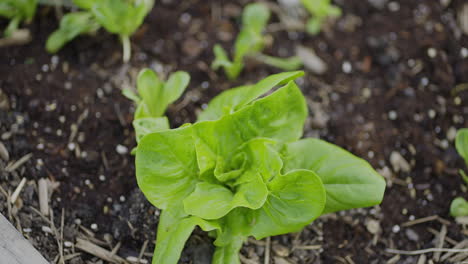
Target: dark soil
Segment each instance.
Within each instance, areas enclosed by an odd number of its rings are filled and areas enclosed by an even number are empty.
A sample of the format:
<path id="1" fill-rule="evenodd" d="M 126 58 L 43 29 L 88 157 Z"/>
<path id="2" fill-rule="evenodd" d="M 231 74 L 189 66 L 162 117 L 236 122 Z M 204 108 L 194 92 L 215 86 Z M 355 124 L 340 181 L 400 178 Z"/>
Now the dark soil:
<path id="1" fill-rule="evenodd" d="M 468 197 L 461 178 L 456 171 L 465 166 L 453 147 L 453 130 L 468 126 L 468 90 L 453 94 L 454 86 L 468 82 L 468 36 L 462 33 L 456 18 L 465 1 L 454 0 L 444 7 L 441 1 L 335 1 L 343 10 L 343 16 L 316 37 L 299 32 L 271 31 L 273 42 L 265 52 L 275 55 L 292 55 L 296 44 L 312 47 L 328 66 L 328 71 L 323 75 L 308 73 L 299 83 L 308 100 L 311 116 L 306 129 L 306 136 L 318 136 L 341 146 L 366 159 L 386 177 L 388 186 L 383 203 L 373 208 L 359 209 L 321 217 L 301 233 L 274 237 L 271 241 L 273 263 L 385 263 L 391 259 L 397 263 L 416 263 L 420 256 L 396 256 L 385 252 L 387 248 L 410 250 L 438 247 L 433 230 L 439 231 L 444 224 L 448 229 L 446 247 L 467 238 L 468 232 L 449 215 L 450 201 L 457 196 Z M 131 123 L 134 106 L 120 94 L 123 87 L 133 86 L 136 73 L 144 67 L 151 67 L 163 75 L 176 70 L 187 70 L 193 78 L 183 98 L 169 108 L 168 115 L 174 127 L 195 120 L 196 112 L 219 92 L 234 86 L 256 81 L 278 70 L 262 65 L 250 63 L 237 81 L 229 82 L 223 74 L 210 69 L 213 44 L 220 43 L 231 48 L 237 31 L 241 6 L 250 1 L 157 1 L 155 8 L 132 39 L 133 55 L 130 64 L 122 65 L 120 44 L 118 38 L 103 31 L 96 35 L 79 37 L 56 55 L 48 55 L 44 48 L 46 38 L 58 25 L 53 9 L 42 7 L 33 22 L 27 26 L 35 39 L 27 45 L 0 49 L 0 102 L 6 98 L 10 106 L 0 106 L 0 140 L 9 152 L 11 162 L 32 152 L 32 157 L 21 167 L 10 173 L 3 170 L 9 162 L 0 159 L 0 185 L 8 192 L 13 192 L 24 176 L 27 183 L 14 207 L 9 212 L 5 195 L 0 194 L 0 212 L 11 220 L 48 260 L 56 260 L 59 253 L 55 235 L 43 231 L 48 224 L 31 207 L 38 209 L 37 181 L 43 177 L 60 184 L 54 191 L 50 201 L 55 226 L 59 228 L 63 209 L 64 215 L 64 240 L 74 243 L 77 237 L 92 235 L 79 226 L 91 231 L 103 248 L 112 249 L 119 241 L 122 245 L 117 253 L 120 257 L 138 256 L 145 241 L 150 241 L 144 255 L 149 261 L 153 249 L 159 211 L 148 203 L 136 186 L 133 160 L 129 152 L 135 145 Z M 182 263 L 208 263 L 212 251 L 211 240 L 202 232 L 196 231 L 189 241 L 181 259 Z M 242 252 L 243 256 L 263 264 L 265 242 L 248 241 Z M 96 257 L 84 253 L 66 262 L 76 264 L 97 262 Z M 403 157 L 411 166 L 411 171 L 397 170 L 401 162 L 389 162 L 392 153 Z M 401 225 L 407 221 L 436 215 L 441 219 L 408 226 Z M 64 255 L 81 251 L 65 246 Z M 274 16 L 271 23 L 280 23 L 278 17 Z M 305 246 L 319 245 L 320 249 Z"/>

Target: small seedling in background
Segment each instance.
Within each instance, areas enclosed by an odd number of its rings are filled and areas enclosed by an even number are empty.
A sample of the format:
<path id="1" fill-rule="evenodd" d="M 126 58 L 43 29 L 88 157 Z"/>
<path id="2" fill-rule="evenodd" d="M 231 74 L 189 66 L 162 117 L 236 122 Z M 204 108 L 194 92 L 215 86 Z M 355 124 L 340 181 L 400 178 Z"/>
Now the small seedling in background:
<path id="1" fill-rule="evenodd" d="M 465 129 L 460 129 L 457 133 L 455 143 L 456 149 L 459 154 L 464 160 L 466 165 L 468 166 L 468 128 L 463 128 Z M 456 197 L 452 202 L 450 208 L 450 214 L 455 217 L 464 216 L 468 216 L 468 203 L 465 199 L 461 197 Z M 466 184 L 468 185 L 468 177 L 464 171 L 460 170 L 459 172 Z"/>
<path id="2" fill-rule="evenodd" d="M 67 14 L 63 17 L 59 29 L 50 36 L 47 42 L 46 47 L 49 52 L 54 53 L 58 51 L 65 44 L 81 34 L 96 32 L 101 26 L 111 33 L 118 34 L 123 46 L 123 61 L 128 62 L 131 55 L 131 48 L 130 37 L 138 28 L 142 23 L 144 19 L 154 5 L 154 0 L 74 0 L 75 5 L 87 11 Z"/>
<path id="3" fill-rule="evenodd" d="M 94 18 L 92 14 L 88 12 L 75 12 L 64 15 L 60 22 L 60 26 L 59 29 L 52 33 L 49 37 L 46 43 L 46 47 L 47 51 L 51 53 L 55 53 L 59 51 L 66 43 L 72 40 L 79 35 L 84 34 L 90 33 L 94 33 L 101 27 Z"/>
<path id="4" fill-rule="evenodd" d="M 342 11 L 339 7 L 332 5 L 331 0 L 301 0 L 301 2 L 306 9 L 312 16 L 308 21 L 306 25 L 306 29 L 308 33 L 313 34 L 318 34 L 321 30 L 324 23 L 328 18 L 333 17 L 337 17 L 341 16 Z"/>
<path id="5" fill-rule="evenodd" d="M 241 72 L 245 65 L 244 62 L 246 56 L 252 56 L 257 60 L 269 65 L 286 70 L 295 70 L 302 66 L 302 62 L 298 57 L 282 58 L 273 57 L 260 53 L 263 51 L 265 44 L 265 39 L 263 35 L 264 30 L 270 17 L 270 10 L 264 4 L 258 3 L 254 3 L 246 6 L 242 15 L 242 28 L 236 40 L 234 47 L 234 59 L 231 61 L 227 52 L 218 44 L 214 46 L 214 51 L 215 59 L 212 64 L 212 68 L 216 70 L 222 67 L 229 79 L 236 79 Z"/>
<path id="6" fill-rule="evenodd" d="M 27 21 L 27 22 L 31 21 L 35 14 L 37 6 L 37 0 L 2 0 L 0 3 L 0 16 L 7 17 L 10 21 L 7 27 L 4 32 L 4 35 L 7 37 L 11 36 L 14 32 L 18 30 L 19 24 L 23 21 Z"/>
<path id="7" fill-rule="evenodd" d="M 302 72 L 289 72 L 271 76 L 256 84 L 229 90 L 214 98 L 200 115 L 196 124 L 186 124 L 180 128 L 164 130 L 149 134 L 140 139 L 136 152 L 136 173 L 138 185 L 151 203 L 162 210 L 158 226 L 156 246 L 152 263 L 176 264 L 186 241 L 197 225 L 212 235 L 216 247 L 212 260 L 212 264 L 239 264 L 239 250 L 250 235 L 257 239 L 298 231 L 323 214 L 354 208 L 372 206 L 381 203 L 385 187 L 385 181 L 367 162 L 334 145 L 318 139 L 311 138 L 301 139 L 307 115 L 306 101 L 300 90 L 292 80 L 302 75 Z M 278 85 L 285 85 L 266 97 L 260 97 Z"/>
<path id="8" fill-rule="evenodd" d="M 171 74 L 166 82 L 161 81 L 156 73 L 149 69 L 145 69 L 139 72 L 137 80 L 137 88 L 138 94 L 135 94 L 131 89 L 124 89 L 123 94 L 128 98 L 135 102 L 137 107 L 134 116 L 133 126 L 135 130 L 137 142 L 144 136 L 147 134 L 166 129 L 169 129 L 169 123 L 167 118 L 164 114 L 168 106 L 179 98 L 186 88 L 190 80 L 190 77 L 188 73 L 180 71 Z"/>

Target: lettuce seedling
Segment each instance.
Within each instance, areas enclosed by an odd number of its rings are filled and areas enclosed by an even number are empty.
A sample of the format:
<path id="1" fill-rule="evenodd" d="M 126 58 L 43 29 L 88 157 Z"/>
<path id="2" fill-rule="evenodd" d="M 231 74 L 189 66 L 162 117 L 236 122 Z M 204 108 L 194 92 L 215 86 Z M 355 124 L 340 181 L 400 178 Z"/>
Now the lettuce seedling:
<path id="1" fill-rule="evenodd" d="M 468 166 L 468 128 L 463 128 L 465 129 L 460 129 L 457 133 L 455 141 L 456 149 L 459 154 L 464 160 L 466 165 Z M 450 208 L 450 214 L 455 217 L 464 216 L 468 216 L 468 202 L 461 197 L 456 197 L 452 202 Z M 468 185 L 468 177 L 464 171 L 460 170 L 459 172 L 466 184 Z"/>
<path id="2" fill-rule="evenodd" d="M 121 41 L 123 46 L 123 61 L 126 62 L 130 59 L 131 53 L 131 48 L 130 37 L 142 23 L 145 17 L 154 5 L 154 0 L 74 0 L 75 5 L 87 11 L 68 14 L 64 16 L 60 24 L 60 28 L 51 35 L 47 42 L 46 48 L 49 52 L 54 53 L 58 51 L 61 47 L 79 35 L 95 32 L 102 26 L 109 32 L 119 35 Z"/>
<path id="3" fill-rule="evenodd" d="M 37 0 L 2 0 L 0 3 L 0 16 L 7 17 L 10 21 L 7 27 L 4 32 L 4 35 L 7 37 L 11 36 L 12 33 L 18 30 L 19 24 L 23 21 L 30 21 L 34 16 L 36 11 L 37 5 Z"/>
<path id="4" fill-rule="evenodd" d="M 297 86 L 292 80 L 302 75 L 302 72 L 288 72 L 270 76 L 256 84 L 244 86 L 229 90 L 214 98 L 200 114 L 196 123 L 148 134 L 141 139 L 136 150 L 136 173 L 138 185 L 151 203 L 162 210 L 159 223 L 153 263 L 176 264 L 185 243 L 195 226 L 209 232 L 214 239 L 215 250 L 212 260 L 213 264 L 240 263 L 238 253 L 246 239 L 251 235 L 257 239 L 298 231 L 323 214 L 354 208 L 372 206 L 381 202 L 385 187 L 385 181 L 367 162 L 336 146 L 319 139 L 310 138 L 300 139 L 307 116 L 306 100 Z M 284 85 L 266 97 L 260 97 L 278 85 Z"/>
<path id="5" fill-rule="evenodd" d="M 306 27 L 307 32 L 311 34 L 318 34 L 321 30 L 323 24 L 327 18 L 332 17 L 337 17 L 341 16 L 342 11 L 339 7 L 332 5 L 331 0 L 301 0 L 301 2 L 307 10 L 312 16 L 308 21 Z"/>
<path id="6" fill-rule="evenodd" d="M 251 56 L 264 63 L 270 65 L 286 70 L 294 70 L 302 66 L 302 62 L 298 57 L 282 58 L 278 58 L 265 55 L 260 53 L 263 51 L 265 43 L 263 32 L 270 17 L 270 10 L 264 4 L 258 3 L 254 3 L 246 6 L 242 15 L 242 28 L 236 40 L 234 48 L 234 59 L 231 61 L 226 51 L 218 44 L 214 46 L 214 50 L 215 59 L 212 64 L 212 68 L 216 70 L 220 68 L 224 68 L 224 70 L 229 79 L 236 79 L 244 67 L 244 61 L 246 56 Z"/>
<path id="7" fill-rule="evenodd" d="M 55 53 L 59 51 L 64 45 L 78 36 L 78 35 L 90 33 L 95 33 L 100 27 L 99 23 L 94 19 L 93 15 L 89 12 L 75 12 L 64 15 L 60 22 L 60 26 L 59 29 L 52 33 L 47 40 L 46 45 L 46 50 L 51 53 Z"/>
<path id="8" fill-rule="evenodd" d="M 162 130 L 169 129 L 169 123 L 167 118 L 164 114 L 168 106 L 179 98 L 186 88 L 190 80 L 190 77 L 188 73 L 181 71 L 176 72 L 171 74 L 166 82 L 161 81 L 156 73 L 149 69 L 145 69 L 139 72 L 137 79 L 137 88 L 138 94 L 135 94 L 131 89 L 124 89 L 123 94 L 128 98 L 134 101 L 137 107 L 134 116 L 133 126 L 135 130 L 137 142 L 144 136 L 147 134 Z"/>

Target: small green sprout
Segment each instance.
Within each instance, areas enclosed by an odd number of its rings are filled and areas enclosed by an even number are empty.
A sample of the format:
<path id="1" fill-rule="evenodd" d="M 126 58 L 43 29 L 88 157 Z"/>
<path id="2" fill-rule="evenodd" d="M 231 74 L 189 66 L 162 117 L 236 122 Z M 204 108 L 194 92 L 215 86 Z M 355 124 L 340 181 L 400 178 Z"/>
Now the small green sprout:
<path id="1" fill-rule="evenodd" d="M 87 11 L 67 14 L 63 17 L 59 29 L 52 34 L 47 41 L 46 48 L 50 53 L 55 53 L 67 43 L 79 35 L 96 32 L 102 26 L 109 32 L 119 35 L 121 41 L 123 46 L 123 61 L 128 62 L 131 55 L 131 48 L 130 37 L 138 28 L 142 23 L 145 17 L 152 8 L 154 4 L 154 0 L 74 0 L 75 5 Z"/>
<path id="2" fill-rule="evenodd" d="M 0 3 L 0 16 L 6 17 L 11 20 L 4 32 L 4 35 L 7 37 L 11 36 L 14 32 L 18 30 L 19 24 L 23 21 L 27 21 L 27 22 L 31 21 L 35 14 L 37 6 L 37 0 L 2 0 Z"/>
<path id="3" fill-rule="evenodd" d="M 167 118 L 164 114 L 168 106 L 180 97 L 188 85 L 190 80 L 190 77 L 188 73 L 181 71 L 176 72 L 171 74 L 166 82 L 161 81 L 155 72 L 149 69 L 145 69 L 139 72 L 137 80 L 137 88 L 138 94 L 135 94 L 131 89 L 125 89 L 122 91 L 124 96 L 135 102 L 137 107 L 134 116 L 133 126 L 135 130 L 137 142 L 144 136 L 147 134 L 162 130 L 169 129 L 169 122 Z"/>
<path id="4" fill-rule="evenodd" d="M 263 35 L 264 30 L 270 17 L 270 10 L 264 4 L 258 3 L 254 3 L 246 6 L 242 15 L 242 28 L 236 40 L 234 48 L 234 57 L 232 61 L 230 60 L 227 52 L 218 44 L 214 46 L 214 50 L 215 59 L 212 64 L 212 68 L 216 70 L 220 68 L 224 68 L 224 70 L 229 79 L 236 79 L 241 72 L 245 65 L 244 62 L 246 56 L 250 56 L 266 64 L 285 70 L 295 70 L 302 66 L 302 61 L 297 57 L 285 58 L 287 59 L 273 57 L 262 54 L 265 44 L 265 39 Z"/>
<path id="5" fill-rule="evenodd" d="M 156 246 L 152 264 L 177 264 L 186 241 L 196 226 L 209 233 L 214 239 L 215 250 L 212 260 L 212 264 L 239 264 L 239 250 L 250 235 L 257 239 L 299 231 L 322 214 L 379 204 L 382 200 L 385 188 L 385 180 L 365 161 L 339 147 L 319 139 L 311 138 L 301 139 L 307 115 L 306 100 L 293 80 L 304 74 L 300 72 L 287 72 L 270 76 L 256 84 L 230 89 L 214 98 L 202 112 L 195 124 L 186 124 L 178 128 L 161 130 L 146 135 L 140 139 L 136 152 L 136 174 L 138 185 L 151 203 L 162 210 L 158 226 Z M 261 97 L 279 84 L 283 86 L 267 96 Z"/>
<path id="6" fill-rule="evenodd" d="M 455 142 L 456 149 L 459 154 L 464 160 L 466 165 L 468 166 L 468 128 L 463 128 L 465 129 L 460 129 L 457 133 L 456 137 Z M 455 217 L 464 216 L 468 216 L 468 203 L 465 199 L 461 197 L 456 197 L 452 202 L 450 208 L 450 214 Z M 464 171 L 460 170 L 459 172 L 466 184 L 468 185 L 468 177 Z"/>
<path id="7" fill-rule="evenodd" d="M 79 35 L 89 33 L 94 33 L 101 27 L 95 20 L 92 14 L 88 12 L 75 12 L 64 15 L 60 22 L 60 28 L 51 34 L 48 39 L 46 43 L 46 47 L 47 51 L 51 53 L 55 53 L 59 50 L 68 42 L 72 40 Z"/>
<path id="8" fill-rule="evenodd" d="M 307 10 L 312 16 L 308 21 L 306 27 L 307 32 L 314 35 L 320 32 L 323 24 L 327 18 L 332 17 L 337 17 L 341 16 L 342 12 L 340 8 L 336 6 L 332 5 L 331 0 L 301 0 L 302 3 Z"/>

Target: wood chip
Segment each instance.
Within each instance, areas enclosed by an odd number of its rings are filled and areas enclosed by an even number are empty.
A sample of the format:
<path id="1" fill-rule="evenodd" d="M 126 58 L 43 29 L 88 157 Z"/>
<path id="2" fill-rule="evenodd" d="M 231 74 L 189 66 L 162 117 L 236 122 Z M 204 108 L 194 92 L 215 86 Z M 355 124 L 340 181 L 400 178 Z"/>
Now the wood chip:
<path id="1" fill-rule="evenodd" d="M 459 249 L 468 248 L 468 239 L 465 239 L 453 247 L 453 249 Z M 440 259 L 440 261 L 443 262 L 454 255 L 456 253 L 450 252 L 446 252 Z"/>
<path id="2" fill-rule="evenodd" d="M 241 254 L 239 254 L 240 261 L 244 264 L 259 264 L 258 262 L 253 260 L 249 259 L 243 255 Z"/>
<path id="3" fill-rule="evenodd" d="M 460 27 L 465 34 L 468 35 L 468 4 L 465 3 L 462 8 L 459 9 L 458 14 L 458 22 Z"/>
<path id="4" fill-rule="evenodd" d="M 267 237 L 266 240 L 265 252 L 264 256 L 265 254 L 264 260 L 264 264 L 269 264 L 270 262 L 270 258 L 271 242 L 271 238 L 269 237 Z"/>
<path id="5" fill-rule="evenodd" d="M 468 249 L 456 249 L 438 248 L 430 248 L 426 249 L 410 251 L 394 249 L 386 249 L 385 251 L 392 254 L 409 255 L 418 255 L 436 252 L 443 252 L 462 253 L 468 253 Z"/>
<path id="6" fill-rule="evenodd" d="M 318 56 L 316 54 L 314 50 L 310 48 L 299 45 L 297 45 L 295 51 L 296 49 L 296 54 L 302 61 L 306 69 L 310 70 L 313 73 L 318 74 L 322 74 L 326 72 L 328 68 L 326 63 Z"/>
<path id="7" fill-rule="evenodd" d="M 11 224 L 1 213 L 0 216 L 0 263 L 24 263 L 45 264 L 49 263 L 42 256 Z"/>
<path id="8" fill-rule="evenodd" d="M 8 165 L 5 169 L 5 171 L 10 173 L 12 172 L 21 166 L 25 163 L 32 157 L 32 153 L 29 153 L 21 158 L 17 161 L 13 163 Z"/>
<path id="9" fill-rule="evenodd" d="M 23 177 L 23 178 L 11 196 L 11 203 L 14 204 L 19 196 L 26 182 L 26 178 Z"/>
<path id="10" fill-rule="evenodd" d="M 403 227 L 408 227 L 410 226 L 419 224 L 436 220 L 439 220 L 440 222 L 440 217 L 437 215 L 432 215 L 427 217 L 421 218 L 406 222 L 401 225 Z M 451 222 L 447 223 L 450 224 L 450 223 Z"/>
<path id="11" fill-rule="evenodd" d="M 9 161 L 9 154 L 6 148 L 2 142 L 0 142 L 0 158 L 4 160 L 5 161 Z"/>
<path id="12" fill-rule="evenodd" d="M 447 234 L 447 226 L 445 225 L 443 225 L 439 234 L 438 238 L 437 247 L 439 248 L 443 248 L 445 238 Z M 436 262 L 439 262 L 440 257 L 441 253 L 442 252 L 435 252 L 433 258 Z"/>
<path id="13" fill-rule="evenodd" d="M 14 31 L 11 36 L 3 38 L 0 38 L 0 47 L 4 47 L 18 45 L 23 45 L 29 43 L 32 39 L 31 32 L 27 29 L 20 29 L 15 31 Z"/>
<path id="14" fill-rule="evenodd" d="M 83 239 L 77 238 L 77 242 L 74 246 L 79 249 L 97 257 L 103 260 L 113 263 L 118 263 L 118 264 L 127 262 L 124 259 L 118 256 L 114 255 L 111 254 L 111 252 L 101 247 L 96 245 L 89 241 Z"/>
<path id="15" fill-rule="evenodd" d="M 455 219 L 458 224 L 467 225 L 468 225 L 468 216 L 462 216 L 460 217 L 456 217 Z"/>
<path id="16" fill-rule="evenodd" d="M 417 264 L 426 264 L 427 258 L 425 254 L 422 254 L 419 258 Z"/>
<path id="17" fill-rule="evenodd" d="M 396 255 L 390 259 L 385 263 L 387 264 L 393 264 L 397 263 L 400 259 L 400 255 Z"/>
<path id="18" fill-rule="evenodd" d="M 49 214 L 49 205 L 48 186 L 48 179 L 44 178 L 41 178 L 38 182 L 38 189 L 39 203 L 40 211 L 44 216 L 48 216 Z"/>

